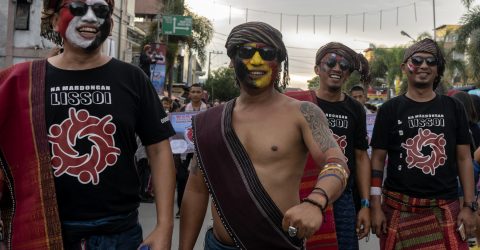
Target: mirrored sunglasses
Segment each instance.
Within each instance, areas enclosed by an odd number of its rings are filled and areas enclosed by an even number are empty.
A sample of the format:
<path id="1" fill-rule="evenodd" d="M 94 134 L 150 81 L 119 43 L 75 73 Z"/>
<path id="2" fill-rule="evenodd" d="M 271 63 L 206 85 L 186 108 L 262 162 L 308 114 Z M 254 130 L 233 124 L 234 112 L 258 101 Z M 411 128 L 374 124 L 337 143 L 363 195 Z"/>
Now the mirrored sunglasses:
<path id="1" fill-rule="evenodd" d="M 238 48 L 238 56 L 242 59 L 248 59 L 252 58 L 254 54 L 258 51 L 263 60 L 265 60 L 270 61 L 275 59 L 276 57 L 276 49 L 270 47 L 266 47 L 258 48 L 246 46 L 242 46 Z"/>
<path id="2" fill-rule="evenodd" d="M 338 59 L 336 54 L 332 54 L 327 60 L 322 61 L 322 63 L 324 63 L 330 68 L 334 68 L 337 64 L 338 63 L 342 71 L 350 70 L 351 69 L 351 65 L 350 64 L 346 59 L 342 57 L 338 57 Z"/>
<path id="3" fill-rule="evenodd" d="M 89 7 L 91 8 L 95 15 L 99 18 L 106 18 L 110 13 L 110 7 L 107 5 L 102 4 L 98 3 L 91 5 L 89 5 L 84 2 L 79 1 L 75 1 L 64 5 L 63 7 L 68 6 L 70 11 L 73 16 L 84 16 L 87 12 Z"/>
<path id="4" fill-rule="evenodd" d="M 421 66 L 425 61 L 428 66 L 437 66 L 437 59 L 434 57 L 426 57 L 416 56 L 412 56 L 411 59 L 412 64 L 416 66 Z"/>

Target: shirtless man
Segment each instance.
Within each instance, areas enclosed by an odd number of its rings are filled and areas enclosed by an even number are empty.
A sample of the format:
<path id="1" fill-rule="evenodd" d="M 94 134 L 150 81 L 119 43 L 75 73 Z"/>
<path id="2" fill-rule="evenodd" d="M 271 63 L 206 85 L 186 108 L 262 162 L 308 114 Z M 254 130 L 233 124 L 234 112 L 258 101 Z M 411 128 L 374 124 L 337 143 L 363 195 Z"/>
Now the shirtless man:
<path id="1" fill-rule="evenodd" d="M 297 101 L 278 92 L 282 62 L 284 61 L 283 88 L 288 78 L 288 63 L 286 49 L 279 31 L 267 24 L 259 22 L 250 22 L 234 27 L 227 40 L 226 46 L 240 89 L 240 97 L 196 115 L 194 121 L 194 135 L 198 164 L 190 173 L 182 204 L 180 234 L 180 249 L 193 249 L 199 233 L 206 211 L 209 192 L 212 197 L 213 228 L 206 233 L 205 249 L 303 249 L 303 239 L 312 235 L 322 224 L 324 211 L 327 205 L 338 198 L 345 186 L 348 173 L 344 156 L 329 131 L 327 121 L 322 111 L 314 103 Z M 300 203 L 299 187 L 308 151 L 312 156 L 316 163 L 324 167 L 320 174 L 314 191 Z"/>

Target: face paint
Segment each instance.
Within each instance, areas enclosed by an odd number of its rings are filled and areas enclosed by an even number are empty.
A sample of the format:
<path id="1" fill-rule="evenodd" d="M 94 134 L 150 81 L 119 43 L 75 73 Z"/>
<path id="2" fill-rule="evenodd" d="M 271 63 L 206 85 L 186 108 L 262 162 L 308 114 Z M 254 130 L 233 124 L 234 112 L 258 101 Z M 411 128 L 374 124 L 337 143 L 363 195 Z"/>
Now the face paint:
<path id="1" fill-rule="evenodd" d="M 410 74 L 413 74 L 415 71 L 416 73 L 417 67 L 410 63 L 407 63 L 407 67 Z"/>
<path id="2" fill-rule="evenodd" d="M 234 60 L 234 66 L 236 78 L 242 83 L 248 86 L 253 87 L 255 86 L 251 79 L 249 79 L 248 74 L 249 74 L 248 70 L 246 66 L 240 58 L 236 57 Z"/>
<path id="3" fill-rule="evenodd" d="M 110 33 L 111 23 L 110 14 L 105 18 L 98 18 L 90 6 L 84 16 L 73 16 L 70 12 L 67 4 L 60 12 L 60 21 L 59 30 L 64 40 L 74 46 L 86 49 L 88 51 L 92 51 L 98 48 L 106 39 Z M 108 5 L 104 0 L 85 0 L 86 5 L 101 4 Z M 65 32 L 60 31 L 66 26 Z"/>
<path id="4" fill-rule="evenodd" d="M 327 53 L 320 61 L 315 67 L 315 72 L 319 77 L 320 83 L 323 88 L 327 89 L 331 92 L 337 92 L 341 90 L 342 86 L 349 77 L 350 75 L 350 63 L 342 56 L 338 55 L 335 53 Z"/>
<path id="5" fill-rule="evenodd" d="M 328 72 L 330 69 L 330 67 L 325 64 L 321 64 L 320 66 L 320 70 L 323 72 Z"/>
<path id="6" fill-rule="evenodd" d="M 264 88 L 269 86 L 273 83 L 278 80 L 279 64 L 276 59 L 276 57 L 271 60 L 266 60 L 263 58 L 258 50 L 252 50 L 255 51 L 251 57 L 252 58 L 242 58 L 237 54 L 235 58 L 235 69 L 238 79 L 243 83 L 248 86 L 256 88 Z M 268 48 L 269 46 L 264 44 L 258 43 L 250 43 L 243 45 L 243 47 L 260 48 Z"/>
<path id="7" fill-rule="evenodd" d="M 66 37 L 66 31 L 68 27 L 69 24 L 74 17 L 71 13 L 67 6 L 63 8 L 61 8 L 59 12 L 59 16 L 58 23 L 57 22 L 58 29 L 57 31 L 61 36 L 64 40 Z M 67 1 L 62 4 L 66 4 L 70 2 Z"/>

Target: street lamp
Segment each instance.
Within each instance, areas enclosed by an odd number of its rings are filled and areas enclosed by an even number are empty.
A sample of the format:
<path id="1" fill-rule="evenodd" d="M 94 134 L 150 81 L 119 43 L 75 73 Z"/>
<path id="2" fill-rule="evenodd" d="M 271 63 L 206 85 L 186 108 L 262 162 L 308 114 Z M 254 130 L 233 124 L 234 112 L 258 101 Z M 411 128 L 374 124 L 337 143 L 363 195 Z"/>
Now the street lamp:
<path id="1" fill-rule="evenodd" d="M 415 42 L 415 38 L 414 40 L 409 34 L 402 30 L 400 33 L 402 33 L 400 34 L 409 38 L 414 42 Z"/>

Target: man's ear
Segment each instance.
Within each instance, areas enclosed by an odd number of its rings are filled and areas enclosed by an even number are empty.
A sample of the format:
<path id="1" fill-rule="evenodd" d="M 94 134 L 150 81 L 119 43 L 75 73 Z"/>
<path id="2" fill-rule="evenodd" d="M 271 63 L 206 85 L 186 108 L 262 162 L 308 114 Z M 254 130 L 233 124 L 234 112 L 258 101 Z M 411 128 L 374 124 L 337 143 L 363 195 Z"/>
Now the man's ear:
<path id="1" fill-rule="evenodd" d="M 407 67 L 406 64 L 407 63 L 402 63 L 400 66 L 401 70 L 404 74 L 408 74 L 408 72 L 409 72 Z"/>
<path id="2" fill-rule="evenodd" d="M 318 65 L 315 65 L 314 67 L 314 71 L 316 75 L 319 75 L 320 74 L 320 70 Z"/>
<path id="3" fill-rule="evenodd" d="M 229 68 L 234 68 L 234 63 L 233 59 L 231 59 L 229 64 Z"/>

